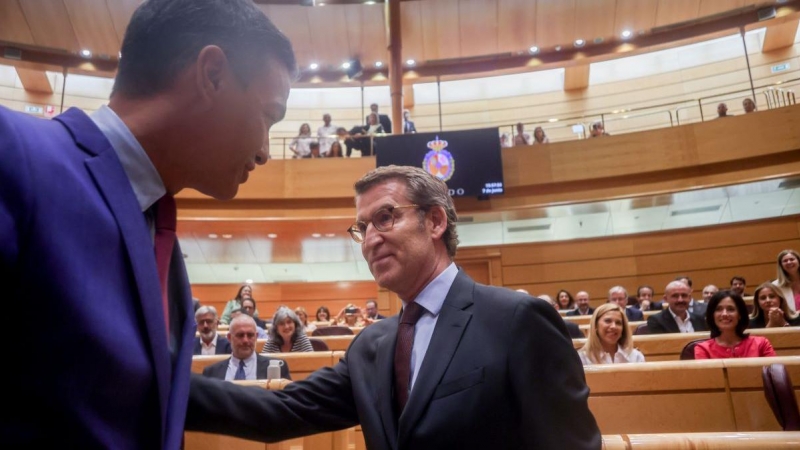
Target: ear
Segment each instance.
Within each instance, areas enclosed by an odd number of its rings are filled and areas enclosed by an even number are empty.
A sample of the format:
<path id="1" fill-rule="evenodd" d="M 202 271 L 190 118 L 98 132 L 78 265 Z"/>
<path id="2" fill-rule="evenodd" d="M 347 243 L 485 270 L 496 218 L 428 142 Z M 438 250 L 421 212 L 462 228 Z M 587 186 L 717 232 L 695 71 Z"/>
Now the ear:
<path id="1" fill-rule="evenodd" d="M 229 62 L 223 50 L 217 46 L 210 45 L 203 48 L 198 55 L 194 68 L 195 72 L 195 83 L 197 92 L 203 104 L 212 105 L 219 94 L 226 86 L 228 74 L 230 70 Z"/>
<path id="2" fill-rule="evenodd" d="M 446 230 L 447 228 L 447 216 L 444 207 L 440 206 L 435 206 L 430 209 L 430 220 L 432 224 L 431 235 L 436 240 L 440 239 Z"/>

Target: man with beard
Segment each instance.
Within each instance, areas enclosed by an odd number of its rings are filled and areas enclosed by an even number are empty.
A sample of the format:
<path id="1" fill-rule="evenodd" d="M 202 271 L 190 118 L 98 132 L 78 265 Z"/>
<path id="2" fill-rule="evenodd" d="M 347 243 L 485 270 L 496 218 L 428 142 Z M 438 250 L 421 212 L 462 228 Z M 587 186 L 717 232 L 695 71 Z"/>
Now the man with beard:
<path id="1" fill-rule="evenodd" d="M 704 317 L 689 312 L 688 308 L 691 301 L 691 288 L 682 281 L 676 280 L 669 283 L 665 289 L 665 294 L 664 299 L 668 306 L 665 310 L 648 318 L 647 325 L 649 334 L 674 333 L 690 333 L 708 330 Z"/>
<path id="2" fill-rule="evenodd" d="M 195 321 L 197 325 L 197 331 L 200 336 L 195 338 L 193 349 L 193 355 L 208 355 L 231 354 L 232 349 L 229 341 L 217 333 L 218 322 L 217 311 L 213 306 L 201 306 L 195 314 Z"/>

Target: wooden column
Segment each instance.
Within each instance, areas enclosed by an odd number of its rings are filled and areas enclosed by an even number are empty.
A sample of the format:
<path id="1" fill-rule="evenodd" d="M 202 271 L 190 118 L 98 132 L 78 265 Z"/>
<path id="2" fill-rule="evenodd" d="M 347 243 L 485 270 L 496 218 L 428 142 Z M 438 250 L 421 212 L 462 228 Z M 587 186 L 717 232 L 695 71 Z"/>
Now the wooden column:
<path id="1" fill-rule="evenodd" d="M 402 122 L 403 96 L 402 75 L 403 77 L 402 60 L 401 25 L 400 0 L 387 0 L 385 10 L 389 39 L 389 51 L 390 55 L 389 72 L 389 80 L 392 105 L 392 112 L 391 116 L 393 132 L 397 134 L 401 132 Z"/>

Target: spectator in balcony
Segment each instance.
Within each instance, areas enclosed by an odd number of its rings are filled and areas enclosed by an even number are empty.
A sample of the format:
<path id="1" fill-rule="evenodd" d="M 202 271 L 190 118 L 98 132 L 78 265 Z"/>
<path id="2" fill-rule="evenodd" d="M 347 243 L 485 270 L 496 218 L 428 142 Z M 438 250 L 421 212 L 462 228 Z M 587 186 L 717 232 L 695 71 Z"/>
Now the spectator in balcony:
<path id="1" fill-rule="evenodd" d="M 268 334 L 268 340 L 265 345 L 262 353 L 312 352 L 313 348 L 308 338 L 303 330 L 303 326 L 298 317 L 292 310 L 286 307 L 279 307 L 273 318 L 273 325 Z"/>
<path id="2" fill-rule="evenodd" d="M 410 111 L 406 109 L 403 112 L 403 134 L 410 134 L 417 133 L 414 122 L 410 120 Z"/>
<path id="3" fill-rule="evenodd" d="M 654 291 L 652 287 L 646 285 L 642 285 L 637 290 L 637 298 L 638 302 L 636 307 L 642 311 L 655 310 L 662 310 L 664 303 L 663 301 L 654 301 L 653 299 Z"/>
<path id="4" fill-rule="evenodd" d="M 568 291 L 564 290 L 560 290 L 557 294 L 556 299 L 560 310 L 573 310 L 575 307 L 575 302 L 573 297 Z"/>
<path id="5" fill-rule="evenodd" d="M 346 136 L 345 143 L 347 147 L 347 156 L 350 157 L 352 150 L 359 150 L 362 156 L 368 156 L 372 155 L 372 143 L 370 138 L 367 134 L 367 127 L 365 126 L 357 125 L 348 132 Z"/>
<path id="6" fill-rule="evenodd" d="M 702 331 L 706 331 L 707 327 L 703 316 L 692 313 L 688 311 L 691 300 L 691 289 L 687 284 L 682 281 L 675 280 L 669 283 L 665 289 L 665 300 L 669 307 L 657 314 L 650 316 L 647 321 L 647 327 L 650 334 L 671 333 L 690 333 Z"/>
<path id="7" fill-rule="evenodd" d="M 321 156 L 327 156 L 333 143 L 336 142 L 336 136 L 338 127 L 332 124 L 331 123 L 331 115 L 327 113 L 323 115 L 323 126 L 319 127 L 317 132 L 319 143 L 319 148 Z"/>
<path id="8" fill-rule="evenodd" d="M 613 286 L 608 293 L 608 303 L 614 303 L 621 307 L 629 321 L 640 321 L 644 320 L 643 313 L 639 310 L 633 307 L 627 308 L 628 296 L 626 289 L 621 286 Z"/>
<path id="9" fill-rule="evenodd" d="M 508 133 L 501 133 L 500 138 L 500 142 L 501 148 L 509 148 L 513 146 L 513 144 L 510 137 Z"/>
<path id="10" fill-rule="evenodd" d="M 745 114 L 756 112 L 756 105 L 754 101 L 750 98 L 746 98 L 742 101 L 742 105 L 745 112 Z"/>
<path id="11" fill-rule="evenodd" d="M 549 143 L 549 139 L 546 135 L 542 127 L 537 127 L 534 129 L 533 140 L 533 145 L 540 144 L 544 144 Z"/>
<path id="12" fill-rule="evenodd" d="M 713 295 L 717 293 L 720 290 L 714 285 L 706 285 L 708 286 L 704 287 L 702 293 L 704 302 L 707 303 Z"/>
<path id="13" fill-rule="evenodd" d="M 384 129 L 382 124 L 379 122 L 379 118 L 378 114 L 373 112 L 368 117 L 367 128 L 366 126 L 365 134 L 372 136 L 385 133 L 385 129 Z"/>
<path id="14" fill-rule="evenodd" d="M 375 114 L 382 129 L 382 133 L 392 134 L 392 124 L 391 120 L 388 115 L 383 114 L 379 114 L 378 107 L 376 103 L 370 104 L 370 115 Z M 369 125 L 371 124 L 369 114 L 366 119 L 366 124 Z"/>
<path id="15" fill-rule="evenodd" d="M 749 328 L 770 328 L 792 326 L 800 326 L 800 316 L 788 307 L 787 300 L 780 289 L 770 282 L 765 282 L 756 289 L 754 296 L 754 306 L 752 315 L 750 317 Z"/>
<path id="16" fill-rule="evenodd" d="M 733 276 L 730 282 L 730 290 L 734 293 L 740 296 L 744 297 L 749 295 L 745 293 L 746 281 L 743 277 L 739 276 Z"/>
<path id="17" fill-rule="evenodd" d="M 598 120 L 591 125 L 590 136 L 592 138 L 607 136 L 611 135 L 605 131 L 604 124 Z"/>
<path id="18" fill-rule="evenodd" d="M 311 134 L 311 130 L 308 123 L 303 123 L 299 130 L 298 136 L 291 141 L 289 148 L 294 154 L 294 158 L 301 158 L 306 157 L 311 154 L 310 144 L 315 141 Z"/>
<path id="19" fill-rule="evenodd" d="M 780 289 L 789 306 L 790 310 L 795 312 L 800 311 L 800 254 L 794 250 L 788 249 L 779 253 L 777 261 L 777 279 L 771 282 Z"/>
<path id="20" fill-rule="evenodd" d="M 295 310 L 295 314 L 297 315 L 303 326 L 303 331 L 307 334 L 305 335 L 309 335 L 316 329 L 316 325 L 313 322 L 309 323 L 308 319 L 308 315 L 304 307 L 296 307 Z"/>
<path id="21" fill-rule="evenodd" d="M 720 291 L 713 295 L 709 301 L 706 317 L 706 322 L 712 338 L 699 344 L 695 348 L 695 359 L 712 359 L 758 357 L 776 356 L 774 349 L 766 338 L 759 336 L 749 336 L 744 332 L 748 326 L 747 307 L 742 297 L 729 291 Z"/>
<path id="22" fill-rule="evenodd" d="M 516 123 L 516 133 L 514 139 L 514 146 L 531 145 L 533 140 L 530 134 L 524 131 L 524 125 L 521 123 Z"/>
<path id="23" fill-rule="evenodd" d="M 589 294 L 585 291 L 579 291 L 575 297 L 575 301 L 576 307 L 574 310 L 567 313 L 567 316 L 591 315 L 595 310 L 589 306 Z"/>
<path id="24" fill-rule="evenodd" d="M 310 154 L 303 157 L 308 159 L 315 158 L 321 158 L 323 157 L 320 152 L 320 144 L 317 142 L 312 142 L 309 144 Z"/>
<path id="25" fill-rule="evenodd" d="M 339 158 L 343 157 L 342 144 L 337 140 L 335 140 L 331 145 L 328 154 L 323 156 L 330 158 L 334 158 L 338 157 Z"/>
<path id="26" fill-rule="evenodd" d="M 592 317 L 587 342 L 579 352 L 583 365 L 645 362 L 644 355 L 633 347 L 633 339 L 628 325 L 628 321 L 623 308 L 614 303 L 607 303 L 598 307 Z"/>
<path id="27" fill-rule="evenodd" d="M 732 117 L 734 115 L 726 113 L 728 112 L 728 108 L 726 104 L 724 103 L 719 103 L 717 107 L 718 118 Z"/>

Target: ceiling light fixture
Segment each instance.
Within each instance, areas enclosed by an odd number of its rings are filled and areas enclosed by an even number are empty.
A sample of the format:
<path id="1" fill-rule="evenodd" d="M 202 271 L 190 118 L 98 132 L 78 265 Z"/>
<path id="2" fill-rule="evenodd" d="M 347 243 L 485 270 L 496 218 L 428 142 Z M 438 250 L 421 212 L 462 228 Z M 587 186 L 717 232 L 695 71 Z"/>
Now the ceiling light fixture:
<path id="1" fill-rule="evenodd" d="M 345 69 L 349 69 L 351 67 L 351 63 L 350 62 L 346 62 L 342 64 L 342 68 Z"/>
<path id="2" fill-rule="evenodd" d="M 216 234 L 213 233 L 208 235 L 208 237 L 211 239 L 217 239 L 219 236 Z"/>
<path id="3" fill-rule="evenodd" d="M 278 236 L 277 234 L 273 233 L 269 233 L 267 236 L 268 238 L 273 239 L 277 238 Z"/>
<path id="4" fill-rule="evenodd" d="M 375 61 L 375 67 L 378 67 L 379 68 L 383 66 L 383 63 L 381 61 L 377 61 L 376 63 Z"/>
<path id="5" fill-rule="evenodd" d="M 578 48 L 582 47 L 586 44 L 585 40 L 581 39 L 576 39 L 574 42 L 574 46 Z"/>
<path id="6" fill-rule="evenodd" d="M 317 63 L 312 63 L 309 65 L 309 69 L 313 70 L 317 70 L 319 66 L 318 65 Z"/>
<path id="7" fill-rule="evenodd" d="M 529 48 L 529 52 L 532 54 L 535 54 L 539 52 L 539 47 L 537 46 L 532 46 Z"/>
<path id="8" fill-rule="evenodd" d="M 91 51 L 87 49 L 84 49 L 80 51 L 80 55 L 85 58 L 91 58 L 92 54 L 92 52 Z"/>
<path id="9" fill-rule="evenodd" d="M 321 236 L 321 234 L 319 233 L 312 233 L 312 235 L 310 235 L 314 238 L 320 238 Z"/>
<path id="10" fill-rule="evenodd" d="M 414 59 L 408 59 L 406 62 L 407 65 L 410 66 L 414 66 L 416 63 Z"/>
<path id="11" fill-rule="evenodd" d="M 623 39 L 627 39 L 631 37 L 633 34 L 631 30 L 624 30 L 621 34 L 621 35 Z"/>

